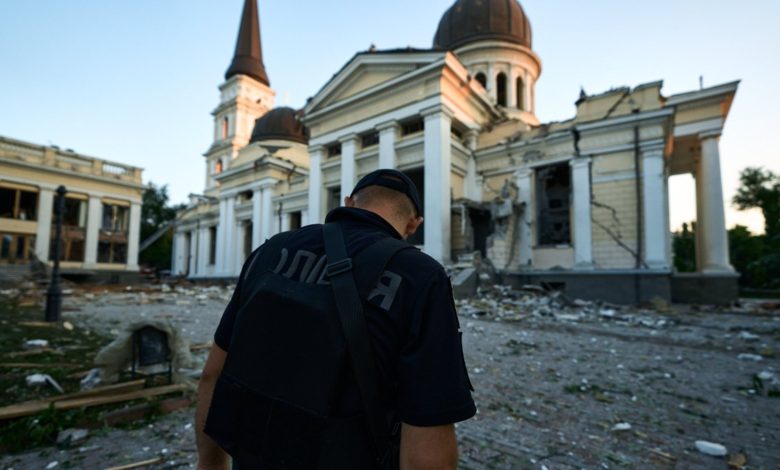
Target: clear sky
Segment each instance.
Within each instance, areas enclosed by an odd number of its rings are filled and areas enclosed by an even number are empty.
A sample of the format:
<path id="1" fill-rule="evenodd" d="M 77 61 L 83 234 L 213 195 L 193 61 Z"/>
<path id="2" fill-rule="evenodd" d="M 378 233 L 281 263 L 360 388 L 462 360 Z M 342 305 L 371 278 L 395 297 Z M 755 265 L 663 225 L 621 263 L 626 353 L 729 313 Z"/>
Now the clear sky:
<path id="1" fill-rule="evenodd" d="M 53 144 L 85 154 L 143 167 L 146 181 L 168 185 L 174 202 L 183 202 L 189 193 L 203 191 L 205 175 L 204 153 L 212 141 L 212 111 L 218 103 L 218 86 L 232 57 L 243 0 L 0 0 L 0 134 L 42 144 Z M 780 173 L 780 131 L 776 128 L 780 99 L 777 82 L 780 72 L 780 0 L 658 0 L 651 2 L 635 0 L 522 0 L 522 4 L 532 23 L 534 48 L 544 64 L 537 90 L 537 115 L 543 122 L 571 118 L 581 85 L 590 94 L 662 79 L 666 95 L 697 89 L 702 75 L 706 86 L 742 79 L 720 143 L 725 195 L 729 201 L 738 184 L 738 172 L 746 166 L 764 166 Z M 279 104 L 300 107 L 356 52 L 367 48 L 430 47 L 439 20 L 453 0 L 336 1 L 292 0 L 259 0 L 265 64 Z M 672 178 L 672 227 L 695 218 L 693 183 L 687 175 Z M 728 207 L 727 225 L 743 224 L 760 231 L 764 223 L 758 213 L 740 213 Z"/>

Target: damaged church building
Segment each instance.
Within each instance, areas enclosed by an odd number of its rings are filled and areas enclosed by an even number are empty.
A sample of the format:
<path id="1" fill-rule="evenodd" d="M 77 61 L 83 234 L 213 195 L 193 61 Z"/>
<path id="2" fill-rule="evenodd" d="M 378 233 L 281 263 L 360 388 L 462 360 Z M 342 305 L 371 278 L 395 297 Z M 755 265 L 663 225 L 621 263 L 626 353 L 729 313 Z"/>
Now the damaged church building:
<path id="1" fill-rule="evenodd" d="M 670 301 L 722 303 L 737 297 L 737 275 L 730 266 L 720 165 L 719 139 L 738 87 L 738 81 L 665 97 L 660 80 L 592 95 L 580 92 L 573 119 L 541 124 L 536 116 L 535 86 L 542 73 L 542 61 L 533 50 L 530 21 L 515 0 L 458 0 L 442 17 L 431 48 L 358 51 L 300 110 L 274 107 L 274 93 L 263 62 L 256 0 L 245 1 L 234 58 L 220 87 L 220 103 L 214 111 L 214 143 L 206 153 L 206 190 L 177 216 L 173 273 L 193 279 L 236 277 L 250 252 L 275 233 L 323 221 L 328 211 L 340 205 L 360 177 L 378 168 L 395 168 L 409 175 L 421 192 L 425 223 L 411 241 L 445 265 L 476 256 L 492 266 L 502 283 L 514 285 L 533 284 L 560 290 L 573 297 L 634 304 L 658 297 Z M 671 175 L 692 174 L 697 184 L 697 273 L 683 275 L 673 272 L 668 182 Z"/>

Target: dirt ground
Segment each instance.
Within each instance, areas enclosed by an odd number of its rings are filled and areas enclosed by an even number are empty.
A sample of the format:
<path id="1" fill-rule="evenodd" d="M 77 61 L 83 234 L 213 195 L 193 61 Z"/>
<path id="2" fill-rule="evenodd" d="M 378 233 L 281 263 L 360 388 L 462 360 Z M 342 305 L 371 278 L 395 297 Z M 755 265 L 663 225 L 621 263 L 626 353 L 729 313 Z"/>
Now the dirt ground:
<path id="1" fill-rule="evenodd" d="M 780 469 L 780 310 L 773 304 L 744 301 L 731 308 L 667 306 L 660 303 L 641 309 L 574 301 L 537 292 L 497 288 L 482 293 L 476 300 L 458 302 L 466 359 L 475 389 L 478 416 L 458 425 L 462 468 L 529 469 L 719 469 L 736 468 Z M 86 440 L 61 449 L 54 447 L 0 456 L 0 469 L 76 468 L 97 469 L 160 458 L 151 468 L 195 468 L 195 447 L 192 427 L 193 409 L 186 409 L 132 429 L 104 429 L 91 432 Z M 98 289 L 71 292 L 66 301 L 66 318 L 78 328 L 89 328 L 111 335 L 136 319 L 169 318 L 194 344 L 209 340 L 230 294 L 230 287 L 187 287 L 107 292 Z M 708 456 L 696 449 L 697 440 L 723 445 L 729 454 L 723 457 Z"/>

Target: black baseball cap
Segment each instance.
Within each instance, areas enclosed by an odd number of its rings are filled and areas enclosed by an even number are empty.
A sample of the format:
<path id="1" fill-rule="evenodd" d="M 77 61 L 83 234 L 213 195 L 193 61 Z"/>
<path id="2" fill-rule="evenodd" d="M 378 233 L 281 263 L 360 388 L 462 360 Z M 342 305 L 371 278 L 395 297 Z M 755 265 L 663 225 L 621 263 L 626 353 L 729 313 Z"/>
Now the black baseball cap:
<path id="1" fill-rule="evenodd" d="M 418 217 L 422 213 L 419 195 L 418 191 L 415 185 L 409 177 L 400 171 L 391 169 L 380 169 L 363 176 L 354 188 L 350 196 L 351 197 L 364 188 L 375 185 L 385 187 L 405 194 L 411 201 L 414 206 Z"/>

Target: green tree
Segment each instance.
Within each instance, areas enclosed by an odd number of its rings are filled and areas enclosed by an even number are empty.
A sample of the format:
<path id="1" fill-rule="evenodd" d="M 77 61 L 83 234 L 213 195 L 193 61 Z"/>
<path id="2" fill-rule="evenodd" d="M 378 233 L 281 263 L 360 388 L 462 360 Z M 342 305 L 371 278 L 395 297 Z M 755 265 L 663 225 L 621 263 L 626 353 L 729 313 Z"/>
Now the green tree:
<path id="1" fill-rule="evenodd" d="M 747 287 L 756 287 L 765 285 L 767 281 L 766 275 L 762 260 L 765 256 L 764 237 L 752 234 L 747 227 L 738 225 L 729 230 L 730 259 L 731 263 L 735 270 L 741 274 L 740 280 L 740 284 Z"/>
<path id="2" fill-rule="evenodd" d="M 177 211 L 181 209 L 184 205 L 170 206 L 167 185 L 160 186 L 150 183 L 144 192 L 143 197 L 141 229 L 141 241 L 146 240 L 172 221 L 175 217 Z M 143 265 L 158 269 L 163 269 L 169 267 L 172 254 L 173 229 L 171 228 L 150 246 L 140 253 L 139 262 Z"/>
<path id="3" fill-rule="evenodd" d="M 684 223 L 680 232 L 675 232 L 672 237 L 674 260 L 674 266 L 678 272 L 692 272 L 696 271 L 696 260 L 695 233 L 696 225 L 694 221 L 690 224 L 694 231 L 689 230 L 689 225 Z"/>
<path id="4" fill-rule="evenodd" d="M 740 186 L 733 200 L 733 204 L 740 210 L 756 208 L 761 210 L 764 218 L 766 235 L 770 240 L 780 235 L 780 176 L 770 171 L 762 168 L 748 167 L 743 170 L 740 176 Z"/>

